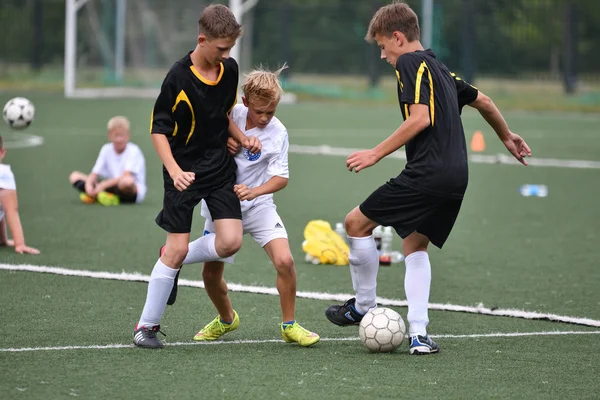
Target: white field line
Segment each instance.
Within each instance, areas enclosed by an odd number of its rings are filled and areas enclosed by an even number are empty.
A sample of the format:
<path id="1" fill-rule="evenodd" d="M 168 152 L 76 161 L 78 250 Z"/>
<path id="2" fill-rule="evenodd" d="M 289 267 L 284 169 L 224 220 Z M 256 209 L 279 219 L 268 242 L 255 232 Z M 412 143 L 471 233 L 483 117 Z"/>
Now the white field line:
<path id="1" fill-rule="evenodd" d="M 537 158 L 533 157 L 526 160 L 530 166 L 551 167 L 586 169 L 600 169 L 600 161 L 559 159 L 545 158 Z M 288 148 L 290 153 L 314 155 L 337 156 L 341 156 L 346 157 L 356 151 L 363 150 L 358 148 L 334 147 L 327 145 L 313 146 L 291 144 Z M 500 153 L 495 155 L 473 154 L 469 156 L 471 162 L 482 164 L 492 164 L 521 165 L 513 157 L 507 154 Z M 405 152 L 401 150 L 391 154 L 387 157 L 406 160 Z"/>
<path id="2" fill-rule="evenodd" d="M 564 316 L 553 314 L 511 309 L 488 308 L 479 303 L 476 307 L 450 304 L 430 303 L 429 310 L 462 312 L 485 315 L 519 318 L 533 320 L 542 320 L 594 327 L 600 327 L 600 320 L 578 317 Z M 125 273 L 100 272 L 44 266 L 0 264 L 0 270 L 46 273 L 57 275 L 124 281 L 148 282 L 150 277 L 139 273 Z M 353 294 L 313 292 L 298 291 L 296 297 L 301 298 L 327 301 L 342 302 L 354 296 Z M 277 288 L 244 285 L 234 283 L 227 283 L 230 291 L 278 296 Z M 392 299 L 377 297 L 377 303 L 383 306 L 394 306 L 403 307 L 407 306 L 406 300 Z M 204 288 L 203 281 L 180 279 L 179 286 Z"/>
<path id="3" fill-rule="evenodd" d="M 466 339 L 489 338 L 503 338 L 526 337 L 551 336 L 584 335 L 591 335 L 600 334 L 600 331 L 544 331 L 540 332 L 517 332 L 461 335 L 449 334 L 431 335 L 432 338 L 441 339 Z M 100 350 L 113 349 L 134 348 L 134 344 L 111 344 L 107 345 L 69 346 L 43 347 L 11 348 L 0 348 L 0 353 L 11 353 L 24 352 L 47 351 L 82 350 Z M 207 346 L 218 345 L 261 344 L 271 343 L 284 344 L 285 342 L 280 339 L 266 339 L 262 340 L 228 340 L 209 342 L 180 342 L 166 343 L 167 347 L 186 346 L 198 346 L 203 345 Z M 359 340 L 358 336 L 352 337 L 330 338 L 321 338 L 321 342 L 332 342 L 355 341 Z"/>

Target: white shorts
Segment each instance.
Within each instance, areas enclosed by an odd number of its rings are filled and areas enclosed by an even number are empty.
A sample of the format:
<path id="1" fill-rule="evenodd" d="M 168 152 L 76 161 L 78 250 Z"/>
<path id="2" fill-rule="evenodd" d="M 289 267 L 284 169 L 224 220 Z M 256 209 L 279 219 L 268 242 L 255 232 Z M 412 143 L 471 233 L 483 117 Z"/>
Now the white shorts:
<path id="1" fill-rule="evenodd" d="M 257 243 L 262 247 L 266 245 L 272 240 L 281 238 L 288 239 L 287 232 L 280 217 L 276 211 L 276 207 L 271 203 L 266 205 L 257 207 L 249 210 L 242 215 L 243 231 L 244 234 L 250 234 Z M 205 222 L 204 230 L 204 234 L 215 233 L 215 227 L 214 223 L 211 219 L 207 218 Z M 232 260 L 233 263 L 233 257 L 230 257 Z"/>

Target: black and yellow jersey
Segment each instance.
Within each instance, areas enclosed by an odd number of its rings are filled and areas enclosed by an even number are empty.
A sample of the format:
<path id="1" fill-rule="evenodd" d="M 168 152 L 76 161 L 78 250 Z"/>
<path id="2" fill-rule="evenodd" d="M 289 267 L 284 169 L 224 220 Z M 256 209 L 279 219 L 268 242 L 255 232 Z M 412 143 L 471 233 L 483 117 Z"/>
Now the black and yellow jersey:
<path id="1" fill-rule="evenodd" d="M 220 65 L 220 71 L 216 80 L 211 81 L 200 75 L 194 67 L 189 54 L 173 65 L 164 80 L 153 110 L 150 129 L 152 134 L 163 134 L 167 136 L 174 159 L 183 171 L 195 172 L 195 180 L 188 190 L 207 190 L 218 187 L 224 182 L 229 181 L 236 171 L 236 165 L 226 148 L 229 122 L 228 114 L 237 101 L 237 91 L 239 74 L 237 62 L 231 58 L 225 59 Z M 173 189 L 173 181 L 163 166 L 165 189 Z"/>
<path id="2" fill-rule="evenodd" d="M 410 116 L 409 106 L 413 104 L 426 104 L 429 109 L 430 125 L 406 144 L 407 163 L 399 178 L 404 183 L 422 192 L 452 197 L 462 198 L 466 189 L 468 180 L 467 152 L 463 127 L 460 115 L 463 106 L 471 103 L 477 98 L 478 90 L 450 72 L 445 65 L 438 61 L 431 49 L 402 54 L 397 60 L 396 69 L 398 80 L 398 98 L 402 114 L 405 120 Z"/>

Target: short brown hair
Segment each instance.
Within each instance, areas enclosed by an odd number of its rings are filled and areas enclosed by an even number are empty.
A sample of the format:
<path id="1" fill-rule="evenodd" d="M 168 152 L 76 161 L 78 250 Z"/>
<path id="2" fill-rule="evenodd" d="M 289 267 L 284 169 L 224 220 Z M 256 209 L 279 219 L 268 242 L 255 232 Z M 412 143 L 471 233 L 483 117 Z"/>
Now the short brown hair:
<path id="1" fill-rule="evenodd" d="M 237 21 L 235 17 L 229 8 L 221 4 L 211 4 L 204 8 L 200 16 L 198 23 L 200 33 L 206 35 L 209 39 L 226 38 L 237 38 L 241 35 L 242 31 L 241 25 Z"/>
<path id="2" fill-rule="evenodd" d="M 284 65 L 275 71 L 270 71 L 260 67 L 248 73 L 242 86 L 243 92 L 247 99 L 252 98 L 271 103 L 274 102 L 279 101 L 283 92 L 279 77 L 282 71 L 288 67 L 285 63 Z"/>
<path id="3" fill-rule="evenodd" d="M 409 42 L 411 42 L 419 39 L 420 33 L 418 18 L 415 12 L 411 9 L 409 5 L 400 1 L 394 1 L 393 3 L 380 8 L 371 19 L 365 39 L 366 41 L 371 42 L 375 39 L 376 34 L 387 36 L 391 36 L 393 32 L 398 31 L 402 32 L 406 37 Z"/>

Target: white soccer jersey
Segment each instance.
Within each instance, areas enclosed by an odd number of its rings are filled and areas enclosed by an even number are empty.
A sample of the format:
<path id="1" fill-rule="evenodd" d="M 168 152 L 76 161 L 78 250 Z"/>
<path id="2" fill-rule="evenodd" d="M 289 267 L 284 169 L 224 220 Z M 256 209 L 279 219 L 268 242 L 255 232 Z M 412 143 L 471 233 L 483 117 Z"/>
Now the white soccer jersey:
<path id="1" fill-rule="evenodd" d="M 255 136 L 262 142 L 262 149 L 260 153 L 250 154 L 247 150 L 242 148 L 235 157 L 237 168 L 237 184 L 246 184 L 250 188 L 260 186 L 275 176 L 289 178 L 288 159 L 289 144 L 287 131 L 284 125 L 274 116 L 270 122 L 264 129 L 254 128 L 247 131 L 245 129 L 248 110 L 243 104 L 237 104 L 232 111 L 232 117 L 235 124 L 248 136 Z M 245 200 L 241 202 L 242 215 L 259 204 L 268 203 L 273 204 L 273 194 L 267 194 L 250 201 Z M 203 200 L 201 212 L 203 217 L 210 218 L 210 214 L 205 202 Z"/>
<path id="2" fill-rule="evenodd" d="M 95 173 L 106 179 L 111 179 L 119 177 L 126 171 L 130 172 L 133 176 L 137 187 L 137 202 L 141 202 L 144 198 L 147 190 L 146 181 L 146 174 L 145 159 L 141 150 L 136 144 L 129 142 L 123 152 L 119 154 L 115 152 L 113 144 L 109 143 L 105 144 L 101 149 L 99 155 L 93 168 L 91 173 Z"/>
<path id="3" fill-rule="evenodd" d="M 14 176 L 11 169 L 9 165 L 4 164 L 0 164 L 0 189 L 16 190 L 16 184 Z M 0 221 L 4 219 L 5 215 L 3 208 L 0 203 Z"/>

